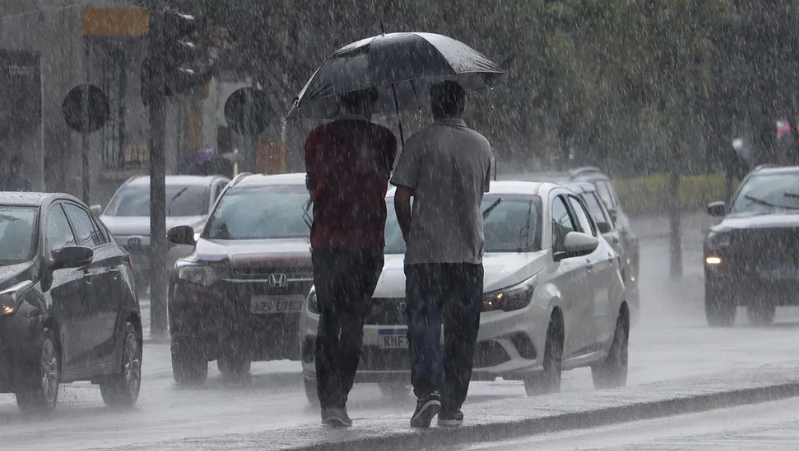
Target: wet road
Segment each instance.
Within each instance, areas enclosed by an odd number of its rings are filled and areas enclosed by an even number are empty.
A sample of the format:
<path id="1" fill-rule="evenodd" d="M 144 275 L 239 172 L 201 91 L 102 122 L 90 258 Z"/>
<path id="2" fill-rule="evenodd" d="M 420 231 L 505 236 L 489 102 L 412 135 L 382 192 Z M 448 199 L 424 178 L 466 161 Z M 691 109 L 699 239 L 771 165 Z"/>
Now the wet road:
<path id="1" fill-rule="evenodd" d="M 145 348 L 143 385 L 139 405 L 131 412 L 112 412 L 104 407 L 98 389 L 88 384 L 64 385 L 58 409 L 50 418 L 25 418 L 18 412 L 12 396 L 0 394 L 0 439 L 3 449 L 15 450 L 66 449 L 84 450 L 189 438 L 280 429 L 318 423 L 318 412 L 308 406 L 300 381 L 298 362 L 257 363 L 253 365 L 253 377 L 249 383 L 233 384 L 223 381 L 212 362 L 208 383 L 200 389 L 176 389 L 172 379 L 168 344 L 150 344 Z M 732 329 L 709 329 L 705 324 L 702 305 L 700 256 L 698 248 L 685 252 L 686 277 L 679 283 L 667 282 L 668 248 L 664 240 L 641 243 L 642 320 L 633 331 L 631 340 L 629 385 L 637 385 L 697 375 L 719 373 L 721 378 L 726 370 L 796 360 L 795 346 L 799 317 L 794 309 L 778 310 L 778 324 L 770 328 L 754 328 L 746 325 L 745 315 L 739 313 L 739 325 Z M 410 414 L 415 404 L 411 396 L 399 400 L 384 399 L 374 385 L 357 385 L 351 396 L 350 411 L 354 420 L 378 417 L 404 410 Z M 520 382 L 473 383 L 468 403 L 525 397 L 524 388 Z M 563 391 L 593 391 L 590 370 L 578 370 L 564 374 Z"/>

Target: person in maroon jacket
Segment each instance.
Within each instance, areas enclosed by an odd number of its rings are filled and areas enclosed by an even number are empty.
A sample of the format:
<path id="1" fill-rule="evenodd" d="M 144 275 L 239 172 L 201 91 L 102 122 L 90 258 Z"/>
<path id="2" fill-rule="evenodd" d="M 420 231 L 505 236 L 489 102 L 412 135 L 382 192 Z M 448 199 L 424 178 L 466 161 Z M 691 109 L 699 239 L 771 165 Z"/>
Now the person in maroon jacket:
<path id="1" fill-rule="evenodd" d="M 386 208 L 385 197 L 397 149 L 397 139 L 388 128 L 370 122 L 378 96 L 375 88 L 340 95 L 341 111 L 336 119 L 313 130 L 308 136 L 305 147 L 306 183 L 313 202 L 313 222 L 311 230 L 312 261 L 319 314 L 319 323 L 316 341 L 316 373 L 322 420 L 324 424 L 347 427 L 352 424 L 346 409 L 348 395 L 353 385 L 361 354 L 364 320 L 369 311 L 373 294 L 384 263 Z"/>

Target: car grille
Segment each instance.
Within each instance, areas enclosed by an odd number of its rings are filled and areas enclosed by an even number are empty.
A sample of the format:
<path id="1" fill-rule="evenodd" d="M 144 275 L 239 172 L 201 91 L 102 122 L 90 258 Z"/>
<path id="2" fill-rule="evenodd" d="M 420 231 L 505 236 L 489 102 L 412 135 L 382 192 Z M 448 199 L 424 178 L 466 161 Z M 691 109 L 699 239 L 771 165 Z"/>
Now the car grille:
<path id="1" fill-rule="evenodd" d="M 799 266 L 799 228 L 768 228 L 766 229 L 749 229 L 733 231 L 731 235 L 731 247 L 735 256 L 736 266 L 745 273 L 756 272 L 758 268 L 767 267 Z"/>
<path id="2" fill-rule="evenodd" d="M 282 295 L 307 295 L 313 283 L 312 268 L 241 268 L 233 271 L 230 277 L 225 280 L 227 291 L 231 292 L 235 297 L 245 303 L 249 303 L 250 297 L 255 296 Z M 281 284 L 276 284 L 273 275 L 277 276 Z"/>
<path id="3" fill-rule="evenodd" d="M 313 272 L 311 268 L 239 268 L 234 270 L 235 279 L 242 280 L 257 280 L 268 281 L 271 274 L 285 274 L 289 283 L 313 281 Z"/>
<path id="4" fill-rule="evenodd" d="M 406 325 L 405 308 L 405 298 L 374 298 L 372 304 L 371 310 L 365 321 L 365 325 Z"/>

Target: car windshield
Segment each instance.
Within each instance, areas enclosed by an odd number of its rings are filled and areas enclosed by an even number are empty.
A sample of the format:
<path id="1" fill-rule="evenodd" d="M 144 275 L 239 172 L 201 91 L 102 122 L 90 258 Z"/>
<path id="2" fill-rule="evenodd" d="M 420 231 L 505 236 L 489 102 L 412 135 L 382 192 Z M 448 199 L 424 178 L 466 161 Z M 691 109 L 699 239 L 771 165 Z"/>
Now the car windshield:
<path id="1" fill-rule="evenodd" d="M 505 253 L 526 252 L 539 250 L 540 236 L 540 199 L 536 196 L 530 197 L 486 195 L 481 207 L 484 218 L 485 253 Z M 388 198 L 387 203 L 388 216 L 386 226 L 386 254 L 403 254 L 405 250 L 405 245 L 396 216 L 392 198 Z"/>
<path id="2" fill-rule="evenodd" d="M 198 185 L 166 185 L 166 208 L 168 217 L 202 216 L 206 214 L 209 208 L 210 192 L 210 187 Z M 150 184 L 125 186 L 114 196 L 104 214 L 108 216 L 127 217 L 148 217 L 150 213 Z"/>
<path id="3" fill-rule="evenodd" d="M 32 259 L 35 248 L 35 236 L 38 208 L 34 207 L 0 206 L 0 266 L 18 264 Z"/>
<path id="4" fill-rule="evenodd" d="M 799 173 L 779 173 L 777 174 L 764 174 L 751 177 L 742 187 L 731 208 L 731 213 L 744 213 L 765 214 L 774 212 L 799 211 Z"/>
<path id="5" fill-rule="evenodd" d="M 261 239 L 304 238 L 310 236 L 309 195 L 304 186 L 292 185 L 272 185 L 268 186 L 233 188 L 225 194 L 209 221 L 209 225 L 203 237 L 212 240 L 240 240 Z"/>

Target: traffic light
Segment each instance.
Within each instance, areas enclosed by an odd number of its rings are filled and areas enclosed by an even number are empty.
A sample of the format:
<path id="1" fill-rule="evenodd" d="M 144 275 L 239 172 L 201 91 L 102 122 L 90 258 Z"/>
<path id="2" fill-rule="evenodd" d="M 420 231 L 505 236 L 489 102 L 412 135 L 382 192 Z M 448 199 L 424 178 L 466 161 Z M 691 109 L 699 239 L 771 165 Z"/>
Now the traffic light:
<path id="1" fill-rule="evenodd" d="M 143 64 L 141 76 L 142 80 L 142 95 L 145 105 L 149 104 L 151 97 L 157 93 L 167 97 L 183 93 L 193 88 L 204 85 L 212 78 L 213 66 L 209 53 L 209 48 L 200 42 L 200 36 L 203 31 L 203 27 L 199 20 L 193 16 L 172 11 L 165 11 L 154 20 L 152 27 L 156 27 L 159 35 L 160 52 L 145 59 Z M 163 68 L 163 85 L 158 86 L 154 74 L 159 62 Z"/>

